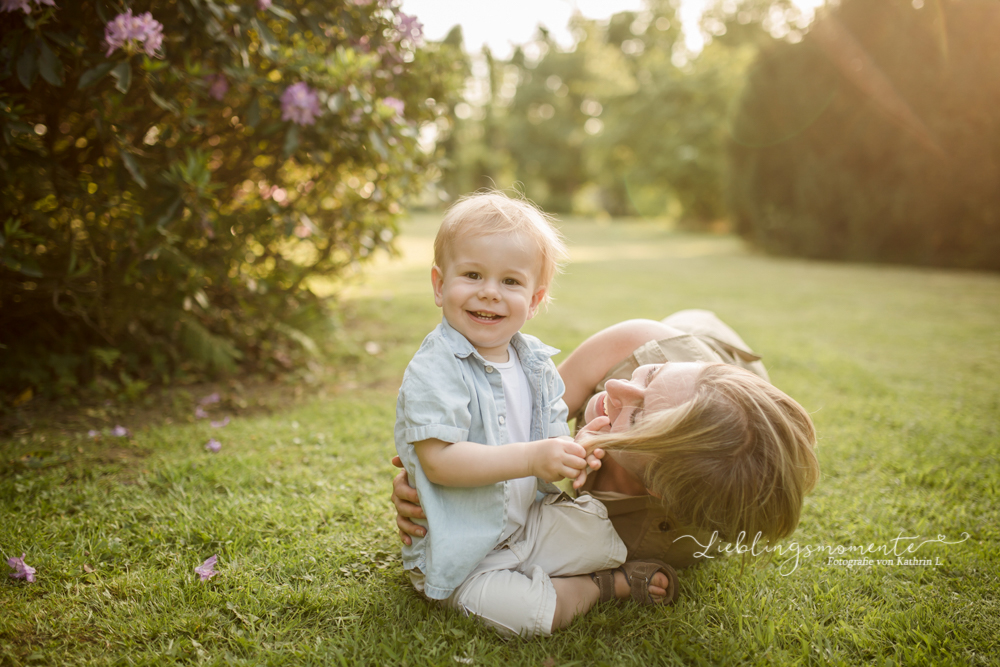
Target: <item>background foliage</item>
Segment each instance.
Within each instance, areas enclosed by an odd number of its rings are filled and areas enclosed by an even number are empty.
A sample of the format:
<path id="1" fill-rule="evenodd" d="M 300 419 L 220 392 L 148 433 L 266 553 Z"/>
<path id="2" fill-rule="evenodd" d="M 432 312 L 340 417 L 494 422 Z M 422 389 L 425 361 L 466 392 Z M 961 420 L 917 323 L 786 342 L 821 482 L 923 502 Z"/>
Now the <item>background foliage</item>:
<path id="1" fill-rule="evenodd" d="M 821 19 L 799 45 L 776 41 L 763 50 L 753 67 L 735 120 L 731 186 L 734 219 L 739 232 L 770 251 L 811 257 L 1000 269 L 1000 70 L 1000 52 L 995 43 L 1000 28 L 1000 5 L 993 2 L 933 2 L 919 10 L 904 0 L 843 0 L 841 6 Z"/>
<path id="2" fill-rule="evenodd" d="M 109 52 L 104 26 L 127 7 L 103 0 L 72 1 L 0 13 L 0 134 L 0 221 L 4 224 L 0 241 L 0 387 L 66 393 L 81 385 L 119 387 L 140 394 L 150 381 L 215 372 L 241 363 L 262 368 L 289 364 L 296 351 L 313 347 L 302 327 L 322 309 L 307 287 L 310 276 L 343 274 L 392 241 L 402 196 L 419 190 L 428 156 L 417 145 L 418 124 L 435 120 L 461 86 L 461 63 L 452 47 L 422 44 L 419 25 L 386 2 L 286 0 L 231 4 L 202 0 L 128 4 L 136 16 L 148 10 L 163 27 L 163 46 L 150 57 L 138 41 Z M 299 83 L 299 106 L 282 95 Z"/>
<path id="3" fill-rule="evenodd" d="M 536 41 L 519 49 L 505 62 L 485 52 L 484 89 L 473 92 L 474 104 L 456 110 L 455 131 L 447 152 L 449 159 L 443 183 L 450 196 L 495 183 L 504 187 L 520 181 L 526 194 L 548 210 L 564 213 L 659 216 L 670 215 L 693 227 L 703 227 L 726 216 L 725 173 L 730 110 L 742 90 L 744 75 L 760 44 L 775 40 L 765 29 L 774 13 L 784 25 L 802 18 L 790 3 L 750 1 L 722 3 L 705 16 L 710 41 L 697 57 L 687 51 L 681 30 L 678 2 L 652 1 L 643 12 L 622 12 L 603 22 L 578 17 L 572 24 L 577 41 L 571 50 L 563 50 L 542 29 Z"/>
<path id="4" fill-rule="evenodd" d="M 698 55 L 688 53 L 680 29 L 678 3 L 651 1 L 645 11 L 621 13 L 604 22 L 577 19 L 575 47 L 563 50 L 544 33 L 504 62 L 485 54 L 484 86 L 471 97 L 479 102 L 457 108 L 443 184 L 451 196 L 496 182 L 503 187 L 520 181 L 527 194 L 547 209 L 567 214 L 666 216 L 700 229 L 726 219 L 745 238 L 768 251 L 814 257 L 1000 269 L 1000 62 L 995 37 L 1000 27 L 1000 3 L 981 1 L 846 0 L 821 9 L 813 24 L 788 2 L 720 0 L 710 4 L 701 25 L 710 41 Z"/>

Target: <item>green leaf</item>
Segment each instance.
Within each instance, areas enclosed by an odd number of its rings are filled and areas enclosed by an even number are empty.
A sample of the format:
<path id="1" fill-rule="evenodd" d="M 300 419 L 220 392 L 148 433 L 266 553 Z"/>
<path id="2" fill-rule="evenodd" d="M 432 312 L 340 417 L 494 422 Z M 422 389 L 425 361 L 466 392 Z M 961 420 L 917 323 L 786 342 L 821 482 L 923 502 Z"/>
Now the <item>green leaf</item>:
<path id="1" fill-rule="evenodd" d="M 132 73 L 130 62 L 126 60 L 119 63 L 111 70 L 111 75 L 117 80 L 116 87 L 122 94 L 127 93 L 131 85 Z"/>
<path id="2" fill-rule="evenodd" d="M 269 11 L 275 14 L 281 18 L 293 23 L 296 23 L 297 21 L 296 17 L 292 14 L 276 5 L 271 5 Z"/>
<path id="3" fill-rule="evenodd" d="M 163 227 L 173 220 L 177 213 L 183 203 L 183 198 L 178 195 L 168 205 L 164 213 L 159 218 L 156 223 L 156 227 Z"/>
<path id="4" fill-rule="evenodd" d="M 90 350 L 91 354 L 107 368 L 110 369 L 121 355 L 121 351 L 114 348 L 91 348 Z"/>
<path id="5" fill-rule="evenodd" d="M 82 89 L 92 85 L 108 74 L 115 66 L 115 62 L 106 62 L 85 71 L 81 76 L 77 88 Z"/>
<path id="6" fill-rule="evenodd" d="M 229 339 L 213 334 L 209 331 L 194 318 L 185 313 L 178 316 L 180 324 L 180 343 L 185 352 L 194 360 L 214 369 L 225 370 L 232 370 L 235 366 L 235 361 L 242 358 L 242 354 Z"/>
<path id="7" fill-rule="evenodd" d="M 276 330 L 284 334 L 301 345 L 308 353 L 314 356 L 319 356 L 320 352 L 315 340 L 300 330 L 280 322 L 274 324 Z"/>
<path id="8" fill-rule="evenodd" d="M 63 33 L 53 32 L 45 32 L 46 37 L 55 43 L 67 49 L 72 49 L 77 46 L 71 38 Z"/>
<path id="9" fill-rule="evenodd" d="M 328 108 L 335 113 L 340 113 L 344 106 L 344 95 L 339 92 L 330 96 L 327 103 Z"/>
<path id="10" fill-rule="evenodd" d="M 251 22 L 261 40 L 263 48 L 262 50 L 264 55 L 270 57 L 272 51 L 280 48 L 280 44 L 272 33 L 263 22 L 253 19 Z"/>
<path id="11" fill-rule="evenodd" d="M 375 150 L 383 160 L 388 160 L 388 151 L 385 143 L 379 133 L 374 130 L 369 130 L 369 138 Z"/>
<path id="12" fill-rule="evenodd" d="M 37 50 L 35 44 L 31 43 L 24 50 L 18 60 L 17 65 L 17 73 L 19 81 L 28 89 L 30 90 L 38 73 Z"/>
<path id="13" fill-rule="evenodd" d="M 124 164 L 129 173 L 135 181 L 139 184 L 141 188 L 146 189 L 147 185 L 146 181 L 140 170 L 139 166 L 134 157 L 126 150 L 122 149 L 121 154 Z"/>
<path id="14" fill-rule="evenodd" d="M 298 126 L 293 124 L 289 128 L 286 133 L 284 145 L 283 149 L 285 157 L 292 155 L 298 147 L 299 143 L 299 130 Z"/>
<path id="15" fill-rule="evenodd" d="M 38 62 L 39 71 L 42 77 L 51 85 L 59 87 L 63 85 L 63 64 L 44 39 L 39 39 L 38 43 L 40 51 Z"/>
<path id="16" fill-rule="evenodd" d="M 95 3 L 96 12 L 101 23 L 106 24 L 113 18 L 113 10 L 107 6 L 106 0 L 97 0 Z"/>
<path id="17" fill-rule="evenodd" d="M 244 114 L 248 126 L 256 128 L 256 127 L 260 121 L 260 109 L 259 98 L 255 96 Z"/>
<path id="18" fill-rule="evenodd" d="M 32 258 L 26 258 L 19 260 L 9 257 L 0 257 L 0 264 L 6 265 L 11 270 L 30 277 L 39 278 L 43 277 L 43 273 L 37 262 Z"/>
<path id="19" fill-rule="evenodd" d="M 179 115 L 180 111 L 179 107 L 175 104 L 163 98 L 150 88 L 148 91 L 151 99 L 158 106 L 163 109 L 171 112 L 176 115 Z"/>

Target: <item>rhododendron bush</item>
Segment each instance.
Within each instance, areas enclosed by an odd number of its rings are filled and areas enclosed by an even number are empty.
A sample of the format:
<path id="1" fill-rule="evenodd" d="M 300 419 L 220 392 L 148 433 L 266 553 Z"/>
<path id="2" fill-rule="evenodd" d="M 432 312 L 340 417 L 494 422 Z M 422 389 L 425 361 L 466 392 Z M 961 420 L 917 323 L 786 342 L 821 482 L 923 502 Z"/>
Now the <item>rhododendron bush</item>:
<path id="1" fill-rule="evenodd" d="M 403 198 L 419 189 L 430 157 L 417 146 L 418 129 L 441 114 L 463 84 L 460 56 L 452 47 L 425 43 L 419 22 L 386 0 L 283 0 L 231 3 L 202 0 L 120 3 L 104 0 L 0 0 L 0 225 L 0 384 L 4 391 L 67 391 L 79 385 L 134 385 L 250 364 L 265 367 L 276 359 L 287 365 L 296 345 L 309 344 L 298 323 L 323 307 L 308 289 L 310 277 L 351 272 L 377 248 L 390 246 Z"/>

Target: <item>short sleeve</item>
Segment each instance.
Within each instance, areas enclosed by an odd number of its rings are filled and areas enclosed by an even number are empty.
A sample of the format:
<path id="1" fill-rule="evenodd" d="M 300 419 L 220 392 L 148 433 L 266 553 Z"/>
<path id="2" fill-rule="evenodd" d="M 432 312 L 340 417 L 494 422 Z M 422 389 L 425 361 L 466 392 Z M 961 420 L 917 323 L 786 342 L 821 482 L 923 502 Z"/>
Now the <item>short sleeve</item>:
<path id="1" fill-rule="evenodd" d="M 426 339 L 408 366 L 400 389 L 399 412 L 397 418 L 402 421 L 404 441 L 409 444 L 432 438 L 451 443 L 467 440 L 471 423 L 470 402 L 470 389 L 465 380 L 460 360 L 456 358 L 445 340 L 439 337 Z"/>
<path id="2" fill-rule="evenodd" d="M 548 408 L 549 420 L 547 437 L 554 437 L 570 435 L 570 431 L 568 423 L 568 408 L 563 399 L 565 386 L 554 363 L 549 359 L 545 370 L 546 382 L 549 388 L 549 401 Z"/>

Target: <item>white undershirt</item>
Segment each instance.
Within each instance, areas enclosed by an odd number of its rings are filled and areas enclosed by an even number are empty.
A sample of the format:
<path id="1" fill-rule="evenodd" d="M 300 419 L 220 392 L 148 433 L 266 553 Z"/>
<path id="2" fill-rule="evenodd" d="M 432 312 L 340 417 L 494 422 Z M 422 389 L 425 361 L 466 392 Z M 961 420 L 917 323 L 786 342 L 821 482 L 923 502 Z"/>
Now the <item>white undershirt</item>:
<path id="1" fill-rule="evenodd" d="M 531 403 L 531 389 L 514 347 L 509 345 L 508 350 L 509 359 L 505 364 L 493 363 L 500 372 L 505 400 L 506 415 L 505 422 L 509 443 L 530 441 Z M 509 499 L 506 525 L 499 541 L 505 540 L 526 522 L 528 509 L 535 500 L 537 489 L 536 478 L 532 477 L 508 480 Z"/>

